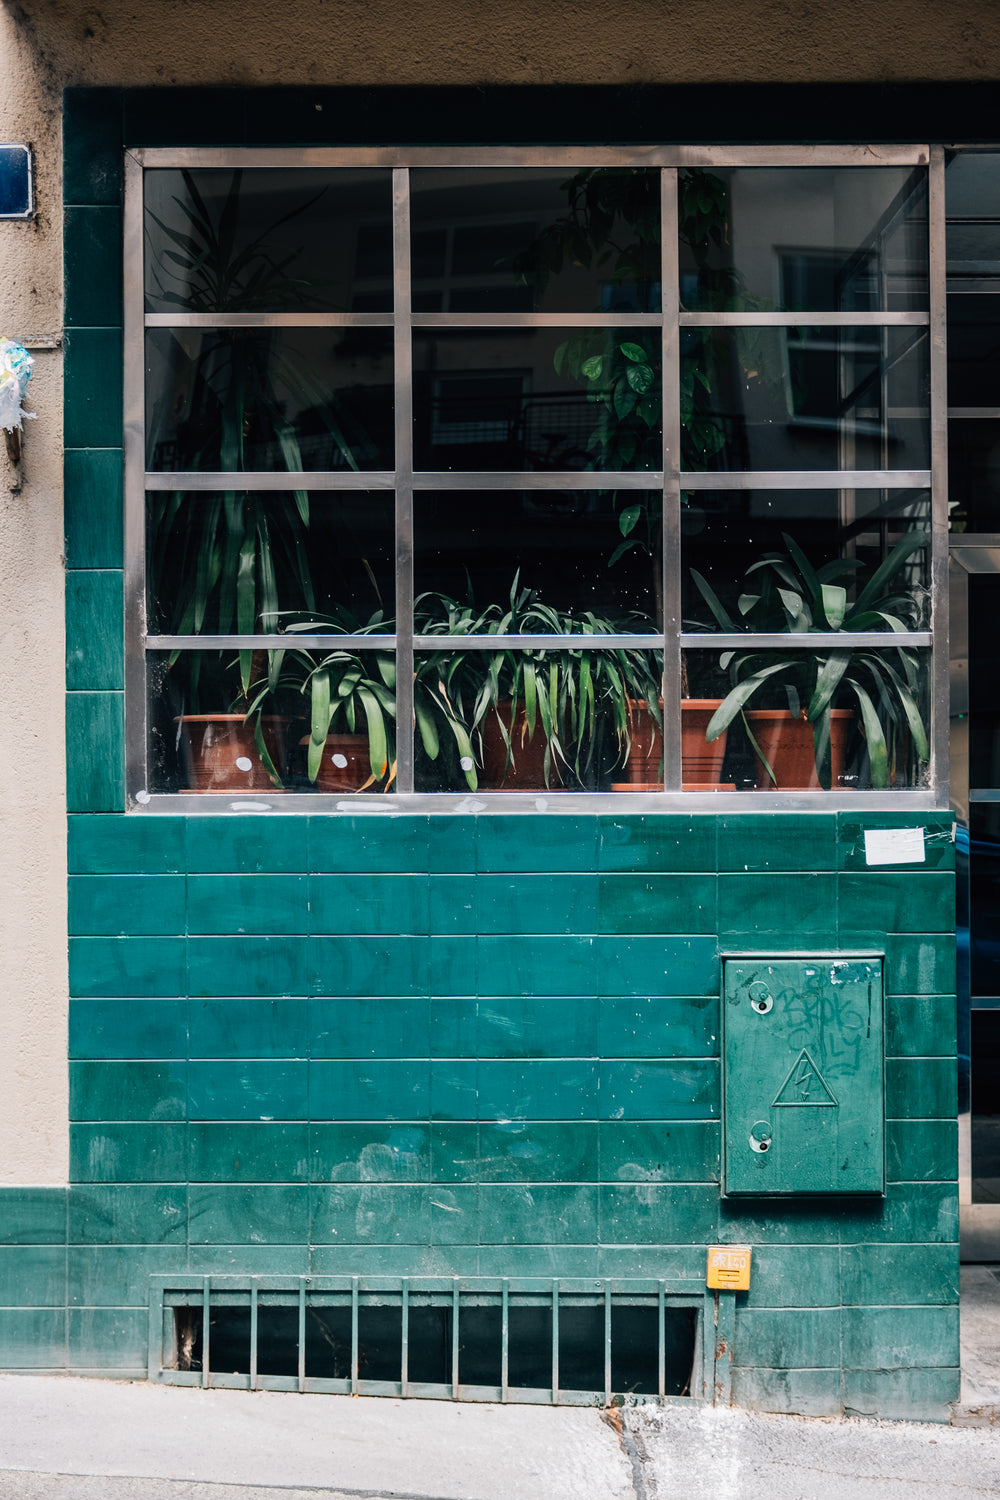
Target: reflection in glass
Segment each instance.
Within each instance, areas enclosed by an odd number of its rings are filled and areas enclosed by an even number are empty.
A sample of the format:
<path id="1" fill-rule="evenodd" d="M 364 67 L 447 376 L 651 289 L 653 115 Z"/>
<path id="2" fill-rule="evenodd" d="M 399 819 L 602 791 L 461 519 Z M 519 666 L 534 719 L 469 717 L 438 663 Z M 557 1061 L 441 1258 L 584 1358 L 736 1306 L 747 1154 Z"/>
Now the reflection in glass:
<path id="1" fill-rule="evenodd" d="M 970 809 L 970 891 L 971 993 L 977 1000 L 1000 997 L 1000 803 L 973 803 Z M 992 1112 L 1000 1115 L 1000 1101 Z"/>
<path id="2" fill-rule="evenodd" d="M 681 331 L 682 466 L 689 471 L 927 468 L 929 464 L 929 344 L 926 328 L 803 328 L 686 328 Z"/>
<path id="3" fill-rule="evenodd" d="M 415 463 L 418 470 L 555 471 L 565 470 L 656 471 L 662 466 L 662 412 L 660 335 L 653 329 L 568 331 L 550 327 L 446 331 L 415 330 L 413 338 Z"/>
<path id="4" fill-rule="evenodd" d="M 971 1138 L 971 1196 L 974 1203 L 1000 1203 L 1000 1009 L 973 1009 L 971 1016 L 972 1097 Z M 991 994 L 1000 992 L 995 984 Z M 995 919 L 997 908 L 994 901 L 993 914 Z"/>
<path id="5" fill-rule="evenodd" d="M 660 302 L 660 175 L 658 170 L 591 168 L 568 174 L 566 169 L 431 168 L 410 172 L 413 310 L 464 312 L 576 312 L 659 311 Z"/>
<path id="6" fill-rule="evenodd" d="M 1000 789 L 1000 634 L 997 627 L 997 607 L 1000 596 L 1000 579 L 990 574 L 970 574 L 968 578 L 969 723 L 970 739 L 969 785 L 973 788 Z"/>
<path id="7" fill-rule="evenodd" d="M 964 294 L 948 296 L 948 400 L 951 407 L 975 407 L 1000 408 L 1000 297 L 996 294 Z"/>
<path id="8" fill-rule="evenodd" d="M 950 527 L 953 532 L 1000 532 L 1000 419 L 962 419 L 950 418 L 948 424 L 948 483 Z"/>
<path id="9" fill-rule="evenodd" d="M 921 310 L 928 306 L 928 251 L 926 174 L 907 167 L 693 168 L 680 173 L 680 294 L 683 308 L 716 311 L 785 310 L 876 311 Z"/>
<path id="10" fill-rule="evenodd" d="M 391 331 L 379 329 L 189 329 L 148 329 L 146 343 L 147 467 L 152 470 L 293 471 L 339 471 L 393 468 L 393 367 Z"/>
<path id="11" fill-rule="evenodd" d="M 391 273 L 384 283 L 378 274 L 392 263 L 391 174 L 389 170 L 255 168 L 247 170 L 211 169 L 196 170 L 155 169 L 145 172 L 146 311 L 234 313 L 367 310 L 392 311 Z"/>
<path id="12" fill-rule="evenodd" d="M 295 611 L 307 618 L 337 613 L 344 629 L 357 629 L 379 615 L 378 630 L 392 631 L 395 593 L 394 560 L 394 500 L 391 492 L 234 492 L 227 494 L 196 492 L 150 492 L 147 496 L 147 615 L 151 634 L 194 634 L 271 633 L 289 628 Z"/>

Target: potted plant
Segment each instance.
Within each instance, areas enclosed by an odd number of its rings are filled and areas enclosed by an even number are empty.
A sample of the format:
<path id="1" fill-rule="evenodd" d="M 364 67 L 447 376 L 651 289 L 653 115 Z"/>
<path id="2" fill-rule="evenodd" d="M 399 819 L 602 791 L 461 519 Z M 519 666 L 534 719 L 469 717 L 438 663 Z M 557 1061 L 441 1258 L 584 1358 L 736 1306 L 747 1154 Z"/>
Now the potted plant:
<path id="1" fill-rule="evenodd" d="M 919 705 L 920 668 L 916 651 L 901 642 L 897 647 L 874 649 L 858 645 L 807 647 L 784 652 L 727 650 L 718 659 L 733 685 L 706 728 L 710 742 L 741 717 L 760 765 L 758 786 L 832 785 L 843 775 L 845 741 L 856 709 L 869 761 L 872 787 L 887 788 L 913 764 L 928 759 L 928 736 Z M 692 575 L 720 630 L 729 633 L 785 633 L 803 638 L 812 633 L 891 631 L 903 634 L 920 626 L 923 590 L 898 579 L 907 560 L 930 540 L 927 532 L 914 530 L 904 537 L 865 581 L 863 564 L 854 558 L 836 558 L 815 569 L 791 536 L 782 533 L 787 552 L 767 554 L 746 571 L 750 586 L 738 599 L 739 620 L 733 619 L 703 575 L 692 569 Z M 807 741 L 806 770 L 787 770 L 777 760 L 781 739 Z"/>

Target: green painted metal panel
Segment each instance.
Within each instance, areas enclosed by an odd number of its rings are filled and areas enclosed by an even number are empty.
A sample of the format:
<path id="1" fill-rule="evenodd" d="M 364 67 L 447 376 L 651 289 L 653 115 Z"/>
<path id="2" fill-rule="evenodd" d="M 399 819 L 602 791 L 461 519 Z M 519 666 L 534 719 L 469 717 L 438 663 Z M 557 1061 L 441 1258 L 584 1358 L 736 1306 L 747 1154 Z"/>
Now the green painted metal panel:
<path id="1" fill-rule="evenodd" d="M 840 955 L 814 958 L 730 958 L 724 964 L 723 1049 L 724 1077 L 724 1182 L 727 1195 L 764 1195 L 882 1193 L 885 1185 L 882 984 L 881 959 Z"/>

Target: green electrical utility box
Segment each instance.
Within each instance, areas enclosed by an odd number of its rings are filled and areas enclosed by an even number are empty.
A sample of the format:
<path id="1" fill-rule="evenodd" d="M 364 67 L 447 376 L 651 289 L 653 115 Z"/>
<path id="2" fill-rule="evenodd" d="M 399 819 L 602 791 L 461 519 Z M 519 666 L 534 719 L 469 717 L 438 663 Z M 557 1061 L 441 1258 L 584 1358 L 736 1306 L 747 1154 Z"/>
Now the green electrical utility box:
<path id="1" fill-rule="evenodd" d="M 884 1194 L 884 1071 L 882 958 L 838 954 L 812 957 L 731 957 L 724 960 L 723 1052 L 724 1189 L 725 1195 Z"/>

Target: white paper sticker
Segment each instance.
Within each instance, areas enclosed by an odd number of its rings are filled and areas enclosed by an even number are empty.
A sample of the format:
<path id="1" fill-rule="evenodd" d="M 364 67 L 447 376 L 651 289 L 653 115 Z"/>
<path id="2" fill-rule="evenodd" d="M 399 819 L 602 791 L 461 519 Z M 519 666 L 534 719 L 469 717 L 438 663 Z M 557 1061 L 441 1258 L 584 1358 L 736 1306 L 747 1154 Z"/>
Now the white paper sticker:
<path id="1" fill-rule="evenodd" d="M 348 766 L 348 761 L 346 756 L 339 752 L 333 754 L 331 757 L 333 765 L 339 769 L 344 769 Z"/>
<path id="2" fill-rule="evenodd" d="M 249 757 L 243 756 L 238 756 L 235 762 L 236 767 L 243 772 L 247 772 L 253 769 L 253 762 Z"/>
<path id="3" fill-rule="evenodd" d="M 925 830 L 921 827 L 908 829 L 884 829 L 864 830 L 866 865 L 925 863 Z"/>

